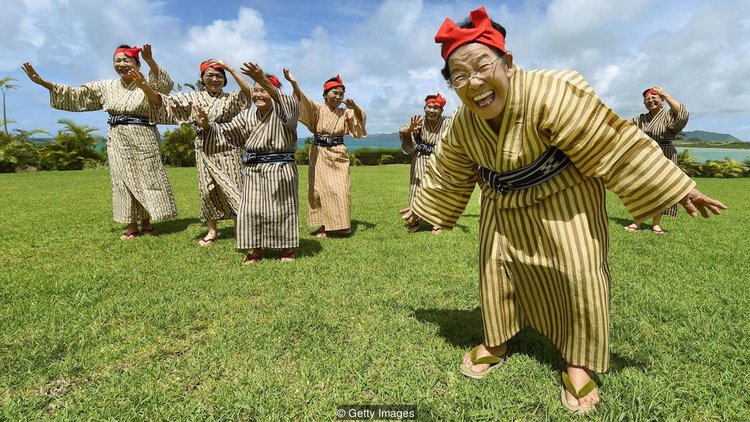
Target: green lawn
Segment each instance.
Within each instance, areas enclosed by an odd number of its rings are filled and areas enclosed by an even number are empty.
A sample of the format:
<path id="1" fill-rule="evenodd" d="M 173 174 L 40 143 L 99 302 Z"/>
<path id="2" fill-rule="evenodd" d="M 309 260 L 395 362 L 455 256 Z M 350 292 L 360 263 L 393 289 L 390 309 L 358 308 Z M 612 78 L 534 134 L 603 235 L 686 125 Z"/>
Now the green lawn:
<path id="1" fill-rule="evenodd" d="M 156 224 L 159 237 L 119 241 L 123 227 L 111 220 L 111 196 L 107 170 L 0 175 L 0 326 L 0 419 L 36 419 L 43 416 L 82 419 L 190 419 L 331 420 L 338 404 L 417 404 L 420 419 L 522 420 L 573 419 L 559 403 L 559 373 L 564 363 L 552 344 L 532 330 L 524 330 L 510 342 L 511 356 L 505 367 L 481 382 L 462 377 L 457 368 L 463 354 L 482 339 L 477 282 L 478 204 L 474 198 L 455 230 L 436 237 L 427 231 L 406 233 L 396 212 L 406 204 L 408 166 L 352 167 L 354 235 L 349 238 L 319 240 L 303 229 L 299 259 L 291 264 L 269 259 L 251 267 L 240 265 L 243 255 L 234 249 L 233 223 L 222 222 L 219 243 L 204 249 L 196 245 L 205 228 L 199 223 L 196 169 L 168 168 L 182 218 Z M 668 234 L 662 237 L 645 230 L 631 235 L 620 228 L 628 216 L 613 194 L 608 199 L 611 232 L 612 304 L 611 346 L 612 368 L 600 377 L 603 403 L 592 417 L 596 420 L 749 420 L 750 412 L 750 179 L 701 180 L 698 187 L 731 207 L 720 218 L 664 220 Z M 306 197 L 306 167 L 301 167 L 301 199 Z M 306 227 L 305 201 L 301 200 L 301 226 Z"/>

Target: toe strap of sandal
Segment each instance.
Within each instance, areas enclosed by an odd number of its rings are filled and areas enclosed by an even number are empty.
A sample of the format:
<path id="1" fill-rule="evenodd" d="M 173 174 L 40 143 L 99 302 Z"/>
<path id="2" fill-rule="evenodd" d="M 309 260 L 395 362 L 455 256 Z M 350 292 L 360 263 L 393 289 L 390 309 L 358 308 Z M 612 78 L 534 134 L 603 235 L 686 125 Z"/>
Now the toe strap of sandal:
<path id="1" fill-rule="evenodd" d="M 579 390 L 576 390 L 572 383 L 569 376 L 564 370 L 562 373 L 562 380 L 566 390 L 574 397 L 577 399 L 581 399 L 587 395 L 596 388 L 596 382 L 592 379 L 585 385 Z"/>
<path id="2" fill-rule="evenodd" d="M 499 363 L 503 361 L 504 355 L 501 357 L 491 355 L 479 358 L 477 356 L 477 346 L 471 351 L 471 359 L 472 365 L 483 364 L 494 364 Z"/>

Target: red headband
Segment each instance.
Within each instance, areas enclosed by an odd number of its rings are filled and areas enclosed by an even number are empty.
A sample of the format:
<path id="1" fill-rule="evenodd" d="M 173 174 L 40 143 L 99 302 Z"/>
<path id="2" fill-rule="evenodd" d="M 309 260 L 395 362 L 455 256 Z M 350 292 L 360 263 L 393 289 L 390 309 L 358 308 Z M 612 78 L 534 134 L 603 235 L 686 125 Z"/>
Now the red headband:
<path id="1" fill-rule="evenodd" d="M 658 92 L 656 90 L 649 88 L 643 92 L 643 96 L 644 98 L 649 95 L 651 94 L 655 95 L 660 96 Z"/>
<path id="2" fill-rule="evenodd" d="M 426 105 L 429 104 L 434 104 L 439 107 L 443 109 L 447 102 L 447 100 L 438 93 L 434 96 L 428 96 L 425 100 Z"/>
<path id="3" fill-rule="evenodd" d="M 138 47 L 133 47 L 131 48 L 117 48 L 114 53 L 113 56 L 117 54 L 118 53 L 122 53 L 126 56 L 132 58 L 137 62 L 139 62 L 139 53 L 142 49 Z"/>
<path id="4" fill-rule="evenodd" d="M 329 81 L 325 83 L 323 88 L 324 92 L 325 92 L 333 88 L 340 87 L 345 88 L 345 87 L 339 75 L 335 76 L 335 80 Z"/>
<path id="5" fill-rule="evenodd" d="M 213 68 L 218 70 L 222 70 L 225 68 L 219 64 L 215 62 L 214 63 L 214 59 L 210 59 L 205 61 L 200 64 L 200 73 L 202 76 L 206 69 L 211 68 Z"/>
<path id="6" fill-rule="evenodd" d="M 281 84 L 278 78 L 274 75 L 271 75 L 267 77 L 271 84 L 273 85 L 278 89 L 282 88 L 281 87 Z"/>
<path id="7" fill-rule="evenodd" d="M 459 28 L 452 19 L 446 18 L 435 36 L 435 43 L 442 43 L 441 54 L 444 60 L 447 60 L 451 53 L 457 48 L 465 44 L 472 42 L 477 42 L 485 45 L 489 47 L 494 47 L 505 52 L 505 37 L 499 32 L 493 28 L 490 20 L 484 7 L 475 10 L 470 13 L 470 18 L 474 25 L 474 28 Z"/>

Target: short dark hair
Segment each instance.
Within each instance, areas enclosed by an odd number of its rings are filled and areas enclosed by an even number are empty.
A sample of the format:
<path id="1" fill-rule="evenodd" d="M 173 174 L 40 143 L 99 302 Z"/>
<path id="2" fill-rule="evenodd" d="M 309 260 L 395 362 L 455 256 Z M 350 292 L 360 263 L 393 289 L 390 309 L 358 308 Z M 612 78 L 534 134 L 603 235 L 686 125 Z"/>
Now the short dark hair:
<path id="1" fill-rule="evenodd" d="M 474 28 L 474 24 L 470 17 L 468 17 L 458 24 L 459 28 L 468 29 Z M 450 56 L 446 58 L 444 66 L 441 72 L 445 80 L 448 81 L 451 75 L 450 70 L 448 64 L 448 59 Z M 506 37 L 506 29 L 501 25 L 493 20 L 490 20 L 492 27 L 503 35 L 503 37 Z M 505 56 L 505 52 L 496 47 L 488 46 L 497 56 L 501 58 Z"/>
<path id="2" fill-rule="evenodd" d="M 126 48 L 134 48 L 126 44 L 121 44 L 115 49 Z M 136 63 L 136 64 L 140 65 L 140 61 L 137 57 L 133 57 L 133 59 Z"/>
<path id="3" fill-rule="evenodd" d="M 334 77 L 330 78 L 324 82 L 324 85 L 329 82 L 338 82 L 339 79 L 337 77 Z M 331 90 L 335 88 L 336 87 L 325 90 L 324 89 L 323 96 L 325 96 Z M 341 87 L 345 93 L 345 86 L 342 85 Z"/>

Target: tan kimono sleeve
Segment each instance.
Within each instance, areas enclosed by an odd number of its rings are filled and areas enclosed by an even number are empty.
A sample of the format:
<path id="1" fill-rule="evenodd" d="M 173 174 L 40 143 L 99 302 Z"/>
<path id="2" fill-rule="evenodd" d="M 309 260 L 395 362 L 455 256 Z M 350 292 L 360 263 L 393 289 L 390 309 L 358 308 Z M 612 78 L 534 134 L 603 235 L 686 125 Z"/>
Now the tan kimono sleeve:
<path id="1" fill-rule="evenodd" d="M 413 133 L 406 134 L 406 130 L 410 124 L 408 123 L 404 125 L 399 129 L 399 135 L 401 142 L 401 146 L 402 152 L 406 155 L 412 154 L 414 151 L 416 146 L 415 142 L 413 138 Z"/>
<path id="2" fill-rule="evenodd" d="M 606 187 L 619 197 L 635 220 L 640 221 L 656 215 L 679 201 L 694 187 L 695 183 L 664 155 L 658 145 L 629 121 L 622 120 L 602 102 L 583 78 L 578 74 L 573 78 L 559 81 L 559 92 L 544 106 L 539 122 L 540 130 L 548 133 L 552 145 L 564 151 L 579 171 L 589 177 L 602 178 Z"/>
<path id="3" fill-rule="evenodd" d="M 194 122 L 193 111 L 193 104 L 189 95 L 181 94 L 166 95 L 160 93 L 162 104 L 160 107 L 150 104 L 150 122 L 154 124 L 189 124 Z"/>
<path id="4" fill-rule="evenodd" d="M 104 103 L 104 99 L 102 93 L 104 89 L 103 81 L 96 81 L 83 84 L 79 87 L 73 87 L 62 84 L 53 84 L 53 88 L 49 90 L 50 94 L 50 105 L 56 109 L 75 112 L 79 112 L 99 110 L 103 109 Z"/>
<path id="5" fill-rule="evenodd" d="M 152 71 L 149 71 L 148 78 L 148 82 L 151 87 L 156 91 L 163 94 L 169 94 L 172 90 L 174 84 L 171 78 L 167 72 L 164 68 L 160 66 L 159 69 L 158 75 L 153 73 Z"/>
<path id="6" fill-rule="evenodd" d="M 413 208 L 415 213 L 432 224 L 448 229 L 452 229 L 464 210 L 473 192 L 477 179 L 477 166 L 466 154 L 461 145 L 462 140 L 455 135 L 459 132 L 451 129 L 437 146 L 436 150 L 429 159 L 421 187 L 417 194 Z"/>
<path id="7" fill-rule="evenodd" d="M 240 113 L 227 123 L 222 123 L 210 122 L 208 130 L 203 133 L 204 142 L 219 146 L 227 146 L 231 145 L 239 147 L 244 147 L 247 139 L 252 135 L 249 126 L 248 114 L 256 112 L 254 110 L 246 110 Z"/>
<path id="8" fill-rule="evenodd" d="M 360 108 L 362 116 L 362 120 L 358 119 L 354 110 L 350 109 L 346 109 L 345 113 L 347 124 L 347 132 L 352 136 L 356 138 L 361 138 L 367 136 L 366 127 L 366 112 Z"/>

